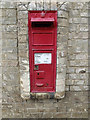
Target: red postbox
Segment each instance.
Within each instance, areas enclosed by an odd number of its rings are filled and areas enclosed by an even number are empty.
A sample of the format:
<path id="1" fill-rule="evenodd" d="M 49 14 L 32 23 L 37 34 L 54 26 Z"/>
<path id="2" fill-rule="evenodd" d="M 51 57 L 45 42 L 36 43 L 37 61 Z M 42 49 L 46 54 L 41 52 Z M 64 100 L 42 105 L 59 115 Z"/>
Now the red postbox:
<path id="1" fill-rule="evenodd" d="M 30 74 L 30 84 L 31 92 L 55 92 L 56 74 L 56 49 L 57 31 L 57 11 L 29 11 L 28 14 L 28 24 L 29 42 L 29 56 Z"/>

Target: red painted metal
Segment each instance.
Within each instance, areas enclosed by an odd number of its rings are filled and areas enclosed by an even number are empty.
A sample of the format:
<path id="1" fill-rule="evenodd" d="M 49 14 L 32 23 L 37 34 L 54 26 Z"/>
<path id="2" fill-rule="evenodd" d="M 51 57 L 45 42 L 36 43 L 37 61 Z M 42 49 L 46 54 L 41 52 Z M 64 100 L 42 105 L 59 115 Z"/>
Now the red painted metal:
<path id="1" fill-rule="evenodd" d="M 57 32 L 57 11 L 29 11 L 28 14 L 28 25 L 29 43 L 29 56 L 30 74 L 30 84 L 31 92 L 55 92 L 56 76 L 56 50 Z M 44 53 L 44 55 L 48 55 L 50 56 L 50 58 L 48 57 L 45 58 L 45 56 L 42 59 L 41 63 L 36 62 L 34 61 L 38 58 L 35 58 L 35 55 L 38 54 L 39 52 L 39 56 L 37 57 L 41 57 L 42 53 Z M 50 61 L 46 60 L 45 62 L 45 59 L 50 59 L 48 60 Z M 40 59 L 41 61 L 41 58 Z M 44 63 L 43 61 L 44 60 Z"/>
<path id="2" fill-rule="evenodd" d="M 48 19 L 44 18 L 43 19 L 41 18 L 31 18 L 31 22 L 53 22 L 54 20 L 54 18 L 46 18 Z"/>

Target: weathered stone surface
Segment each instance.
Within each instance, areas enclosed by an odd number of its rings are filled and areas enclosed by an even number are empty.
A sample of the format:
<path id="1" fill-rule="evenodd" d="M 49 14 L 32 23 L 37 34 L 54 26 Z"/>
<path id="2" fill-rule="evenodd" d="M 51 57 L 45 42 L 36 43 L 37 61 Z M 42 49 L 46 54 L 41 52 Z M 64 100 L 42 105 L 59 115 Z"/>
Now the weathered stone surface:
<path id="1" fill-rule="evenodd" d="M 74 61 L 76 60 L 72 61 L 70 61 L 70 66 L 73 66 L 84 67 L 88 66 L 88 60 L 81 60 L 83 61 L 79 60 Z"/>
<path id="2" fill-rule="evenodd" d="M 82 68 L 78 67 L 80 68 L 76 68 L 76 73 L 87 73 L 88 72 L 88 68 L 86 67 L 87 68 L 81 67 Z"/>
<path id="3" fill-rule="evenodd" d="M 2 50 L 3 55 L 2 54 L 3 60 L 2 64 L 0 63 L 3 67 L 1 75 L 0 73 L 0 79 L 2 75 L 3 80 L 2 84 L 3 88 L 2 87 L 3 99 L 3 117 L 14 118 L 71 118 L 81 118 L 87 117 L 88 109 L 88 92 L 87 94 L 88 86 L 88 22 L 87 5 L 86 3 L 70 2 L 50 1 L 45 0 L 41 1 L 32 0 L 28 2 L 18 2 L 17 5 L 12 3 L 7 2 L 3 2 L 3 20 L 2 33 L 3 31 L 2 38 L 3 36 L 2 43 L 2 49 L 0 46 L 0 51 Z M 52 94 L 52 95 L 47 93 L 43 94 L 39 93 L 30 93 L 30 80 L 29 63 L 28 32 L 28 10 L 58 10 L 58 19 L 57 42 L 57 64 L 56 87 L 56 93 Z M 1 47 L 1 41 L 0 44 Z"/>
<path id="4" fill-rule="evenodd" d="M 2 58 L 2 60 L 17 60 L 17 53 L 12 53 L 14 54 L 10 53 L 3 53 Z"/>
<path id="5" fill-rule="evenodd" d="M 65 27 L 66 26 L 67 28 L 68 24 L 68 20 L 63 18 L 63 19 L 58 18 L 58 26 Z"/>
<path id="6" fill-rule="evenodd" d="M 9 46 L 12 50 L 12 47 L 16 48 L 17 46 L 17 39 L 7 39 L 9 40 L 5 39 L 2 41 L 2 45 L 5 49 L 6 47 L 8 50 L 7 49 L 6 52 L 10 49 L 9 48 Z M 5 51 L 5 50 L 2 50 L 4 51 Z M 8 47 L 7 48 L 7 46 L 8 46 Z"/>
<path id="7" fill-rule="evenodd" d="M 58 31 L 57 29 L 58 35 L 60 34 L 64 35 L 68 35 L 68 28 L 66 27 L 58 27 Z"/>
<path id="8" fill-rule="evenodd" d="M 59 9 L 66 11 L 68 11 L 69 7 L 68 9 L 68 2 L 62 2 L 58 0 L 58 4 L 57 7 L 58 5 L 58 10 L 61 10 Z"/>
<path id="9" fill-rule="evenodd" d="M 9 46 L 5 47 L 7 46 L 3 46 L 2 53 L 6 54 L 10 54 L 14 53 L 17 54 L 17 48 L 12 46 L 11 47 Z"/>
<path id="10" fill-rule="evenodd" d="M 68 12 L 60 10 L 59 12 L 58 10 L 58 17 L 63 18 L 68 18 Z"/>
<path id="11" fill-rule="evenodd" d="M 28 10 L 36 10 L 37 6 L 36 8 L 36 4 L 35 1 L 31 1 L 28 6 Z"/>
<path id="12" fill-rule="evenodd" d="M 18 61 L 15 60 L 11 61 L 6 61 L 8 60 L 2 62 L 2 66 L 17 66 L 18 65 Z"/>
<path id="13" fill-rule="evenodd" d="M 80 23 L 84 24 L 87 23 L 88 25 L 88 18 L 70 18 L 69 21 L 69 23 L 76 23 L 80 24 Z"/>
<path id="14" fill-rule="evenodd" d="M 18 1 L 17 6 L 17 10 L 20 11 L 27 10 L 28 4 L 27 6 L 27 2 L 23 3 L 19 3 Z"/>
<path id="15" fill-rule="evenodd" d="M 16 8 L 16 2 L 11 1 L 11 2 L 6 1 L 2 1 L 1 3 L 0 1 L 0 8 L 6 8 L 4 9 L 9 8 Z"/>
<path id="16" fill-rule="evenodd" d="M 57 10 L 57 1 L 53 0 L 55 1 L 51 2 L 51 10 Z"/>
<path id="17" fill-rule="evenodd" d="M 30 98 L 30 77 L 29 72 L 22 71 L 24 72 L 20 72 L 20 76 L 21 76 L 20 80 L 21 92 L 21 96 L 23 99 L 27 99 Z M 25 81 L 26 79 L 27 81 L 28 82 Z"/>
<path id="18" fill-rule="evenodd" d="M 5 18 L 2 18 L 2 23 L 3 25 L 10 24 L 8 25 L 16 24 L 16 17 L 12 17 L 8 18 L 9 17 Z"/>
<path id="19" fill-rule="evenodd" d="M 44 4 L 42 0 L 37 1 L 37 5 L 36 3 L 37 7 L 37 10 L 43 10 L 44 6 L 42 5 Z"/>
<path id="20" fill-rule="evenodd" d="M 14 32 L 8 33 L 10 32 L 6 33 L 3 32 L 2 35 L 2 39 L 17 39 L 17 34 Z"/>
<path id="21" fill-rule="evenodd" d="M 80 85 L 82 86 L 70 86 L 70 91 L 87 91 L 88 90 L 88 86 L 84 86 Z"/>
<path id="22" fill-rule="evenodd" d="M 18 24 L 17 22 L 18 27 L 27 27 L 28 25 L 28 20 L 26 19 L 18 19 Z"/>
<path id="23" fill-rule="evenodd" d="M 27 35 L 21 35 L 19 36 L 18 37 L 18 41 L 22 43 L 25 42 L 27 42 Z"/>
<path id="24" fill-rule="evenodd" d="M 26 27 L 19 27 L 18 30 L 18 35 L 21 35 L 29 33 L 28 32 L 28 28 Z"/>
<path id="25" fill-rule="evenodd" d="M 2 31 L 5 32 L 16 32 L 17 30 L 17 26 L 15 25 L 3 25 L 2 27 Z"/>
<path id="26" fill-rule="evenodd" d="M 47 0 L 44 0 L 44 10 L 50 10 L 50 4 L 51 6 L 50 1 L 51 0 L 45 1 Z"/>
<path id="27" fill-rule="evenodd" d="M 28 17 L 28 11 L 18 11 L 18 19 L 25 19 L 23 18 L 27 19 Z"/>
<path id="28" fill-rule="evenodd" d="M 3 9 L 2 12 L 2 17 L 9 18 L 10 17 L 14 17 L 15 19 L 16 15 L 16 9 Z"/>
<path id="29" fill-rule="evenodd" d="M 63 92 L 59 93 L 55 93 L 55 96 L 53 96 L 57 99 L 65 98 L 64 97 L 65 93 Z"/>

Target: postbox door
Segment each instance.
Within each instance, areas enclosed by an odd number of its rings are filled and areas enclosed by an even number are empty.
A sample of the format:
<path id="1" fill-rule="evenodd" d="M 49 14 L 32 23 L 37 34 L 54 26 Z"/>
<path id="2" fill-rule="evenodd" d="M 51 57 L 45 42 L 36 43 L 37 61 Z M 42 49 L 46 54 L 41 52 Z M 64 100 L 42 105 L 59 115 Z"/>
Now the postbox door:
<path id="1" fill-rule="evenodd" d="M 30 92 L 55 92 L 55 88 L 56 74 L 56 48 L 57 30 L 57 11 L 29 11 L 28 23 L 29 29 L 28 28 L 29 34 L 29 55 L 30 73 Z M 44 16 L 41 15 L 45 14 L 44 15 Z"/>
<path id="2" fill-rule="evenodd" d="M 34 78 L 33 83 L 32 87 L 33 85 L 32 91 L 35 92 L 41 92 L 52 91 L 50 92 L 54 91 L 54 80 L 53 61 L 54 60 L 53 57 L 53 51 L 34 51 L 33 54 L 33 63 L 34 61 L 33 66 L 33 76 Z"/>

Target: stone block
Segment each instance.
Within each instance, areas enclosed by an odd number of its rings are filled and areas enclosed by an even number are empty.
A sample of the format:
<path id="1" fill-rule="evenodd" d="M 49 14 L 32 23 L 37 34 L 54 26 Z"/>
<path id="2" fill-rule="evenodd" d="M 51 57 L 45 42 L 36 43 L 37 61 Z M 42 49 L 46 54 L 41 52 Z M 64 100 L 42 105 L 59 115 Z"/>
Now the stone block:
<path id="1" fill-rule="evenodd" d="M 3 67 L 2 72 L 2 74 L 8 71 L 10 72 L 8 73 L 13 73 L 18 72 L 18 67 Z"/>
<path id="2" fill-rule="evenodd" d="M 18 19 L 28 19 L 28 11 L 18 11 Z"/>
<path id="3" fill-rule="evenodd" d="M 58 64 L 57 62 L 58 67 L 61 66 L 65 68 L 66 66 L 66 58 L 60 58 L 59 56 L 58 60 Z"/>
<path id="4" fill-rule="evenodd" d="M 63 118 L 67 117 L 67 113 L 61 112 L 55 112 L 57 113 L 53 113 L 53 118 L 57 118 L 55 119 L 60 118 L 58 119 Z"/>
<path id="5" fill-rule="evenodd" d="M 51 2 L 51 10 L 57 10 L 57 0 L 56 1 L 54 0 Z"/>
<path id="6" fill-rule="evenodd" d="M 88 30 L 88 25 L 81 25 L 80 28 L 81 33 L 82 31 L 87 32 Z"/>
<path id="7" fill-rule="evenodd" d="M 36 10 L 38 8 L 36 6 L 36 2 L 35 1 L 31 1 L 28 6 L 28 10 Z"/>
<path id="8" fill-rule="evenodd" d="M 18 46 L 19 50 L 22 50 L 27 51 L 28 49 L 28 43 L 19 43 Z"/>
<path id="9" fill-rule="evenodd" d="M 71 10 L 69 11 L 69 15 L 72 19 L 72 17 L 80 17 L 80 15 L 81 11 L 79 10 Z"/>
<path id="10" fill-rule="evenodd" d="M 88 86 L 78 85 L 80 86 L 70 86 L 70 91 L 88 91 Z"/>
<path id="11" fill-rule="evenodd" d="M 37 10 L 43 10 L 44 6 L 42 5 L 44 4 L 42 0 L 38 0 L 40 1 L 37 1 Z"/>
<path id="12" fill-rule="evenodd" d="M 44 0 L 44 10 L 50 10 L 51 6 L 50 7 L 51 3 L 50 5 L 50 0 L 46 1 L 47 0 Z"/>
<path id="13" fill-rule="evenodd" d="M 56 86 L 56 92 L 64 92 L 65 90 L 65 85 L 64 84 Z M 63 97 L 64 97 L 64 96 L 63 95 Z"/>
<path id="14" fill-rule="evenodd" d="M 58 86 L 62 84 L 63 86 L 65 83 L 65 79 L 59 80 L 61 79 L 57 79 L 56 82 L 56 86 Z"/>
<path id="15" fill-rule="evenodd" d="M 22 50 L 20 50 L 19 53 L 19 57 L 24 58 L 24 59 L 27 58 L 29 59 L 29 55 L 28 51 Z"/>
<path id="16" fill-rule="evenodd" d="M 10 2 L 6 1 L 2 1 L 1 3 L 0 1 L 0 8 L 6 8 L 4 9 L 9 8 L 16 8 L 16 2 L 12 1 Z"/>
<path id="17" fill-rule="evenodd" d="M 48 94 L 46 93 L 36 93 L 36 99 L 47 99 L 48 98 Z"/>
<path id="18" fill-rule="evenodd" d="M 88 68 L 86 67 L 80 67 L 82 68 L 78 67 L 80 68 L 76 68 L 76 73 L 87 73 L 88 72 Z"/>
<path id="19" fill-rule="evenodd" d="M 17 60 L 17 53 L 12 53 L 14 54 L 10 53 L 3 53 L 2 58 L 2 60 Z"/>
<path id="20" fill-rule="evenodd" d="M 17 5 L 17 9 L 18 11 L 22 11 L 27 10 L 28 7 L 27 2 L 23 3 L 25 2 L 19 3 L 18 1 Z"/>
<path id="21" fill-rule="evenodd" d="M 73 79 L 71 80 L 77 79 L 84 80 L 82 79 L 87 79 L 88 77 L 89 76 L 85 73 L 81 73 L 83 74 L 69 74 L 69 79 Z"/>
<path id="22" fill-rule="evenodd" d="M 19 63 L 23 65 L 23 64 L 26 65 L 24 64 L 28 65 L 27 64 L 29 65 L 29 59 L 25 58 L 19 57 Z"/>
<path id="23" fill-rule="evenodd" d="M 18 71 L 16 72 L 9 73 L 9 71 L 4 73 L 3 72 L 2 78 L 3 76 L 3 82 L 7 84 L 10 85 L 8 84 L 13 85 L 18 85 L 19 83 L 19 72 Z M 13 66 L 12 65 L 12 67 L 13 67 Z M 6 81 L 7 82 L 5 82 L 5 81 Z"/>
<path id="24" fill-rule="evenodd" d="M 67 69 L 67 73 L 75 73 L 75 69 L 76 71 L 75 67 L 68 67 Z"/>
<path id="25" fill-rule="evenodd" d="M 66 75 L 66 66 L 61 65 L 63 66 L 58 65 L 57 68 L 57 72 L 58 74 L 61 73 L 63 74 L 64 72 Z"/>
<path id="26" fill-rule="evenodd" d="M 58 12 L 58 17 L 61 18 L 68 18 L 68 12 L 61 10 L 59 11 Z"/>
<path id="27" fill-rule="evenodd" d="M 10 46 L 12 50 L 12 47 L 15 47 L 16 49 L 17 45 L 17 39 L 7 39 L 9 40 L 5 39 L 2 41 L 2 45 L 5 49 L 6 46 L 7 49 L 7 45 L 9 48 Z M 3 49 L 3 51 L 4 51 L 4 50 Z M 7 51 L 6 50 L 6 52 L 7 52 Z"/>
<path id="28" fill-rule="evenodd" d="M 17 35 L 14 31 L 14 33 L 12 32 L 8 33 L 10 32 L 6 33 L 3 32 L 2 35 L 2 39 L 17 39 Z"/>
<path id="29" fill-rule="evenodd" d="M 79 23 L 84 24 L 86 24 L 84 23 L 88 24 L 88 18 L 70 18 L 69 21 L 69 23 L 74 23 L 81 24 Z"/>
<path id="30" fill-rule="evenodd" d="M 2 24 L 5 25 L 9 25 L 7 24 L 11 25 L 15 25 L 16 23 L 16 17 L 11 17 L 7 18 L 9 17 L 5 17 L 3 18 L 2 19 Z"/>
<path id="31" fill-rule="evenodd" d="M 26 19 L 18 19 L 18 24 L 17 22 L 18 27 L 28 27 L 28 20 Z"/>
<path id="32" fill-rule="evenodd" d="M 78 10 L 83 9 L 87 10 L 85 9 L 88 9 L 88 5 L 87 2 L 77 2 L 72 5 L 73 9 L 77 9 Z"/>
<path id="33" fill-rule="evenodd" d="M 28 28 L 26 27 L 19 27 L 18 30 L 18 36 L 21 35 L 26 34 L 24 35 L 28 34 Z"/>
<path id="34" fill-rule="evenodd" d="M 46 107 L 45 112 L 49 113 L 53 112 L 51 113 L 57 112 L 55 107 L 49 107 L 51 108 L 47 108 Z"/>
<path id="35" fill-rule="evenodd" d="M 3 45 L 2 53 L 6 54 L 11 53 L 9 54 L 17 53 L 17 48 L 12 46 L 13 47 L 7 46 L 8 47 L 4 46 Z"/>
<path id="36" fill-rule="evenodd" d="M 83 61 L 79 60 L 74 61 L 76 60 L 72 61 L 70 61 L 70 66 L 75 66 L 84 67 L 88 66 L 88 60 L 81 60 Z"/>
<path id="37" fill-rule="evenodd" d="M 64 73 L 61 73 L 57 74 L 57 79 L 60 80 L 65 80 L 65 78 L 66 74 Z"/>
<path id="38" fill-rule="evenodd" d="M 29 71 L 29 65 L 21 65 L 20 63 L 20 71 Z"/>
<path id="39" fill-rule="evenodd" d="M 70 11 L 69 10 L 68 5 L 68 2 L 62 2 L 58 0 L 58 10 Z M 70 3 L 69 2 L 69 4 L 70 4 Z"/>
<path id="40" fill-rule="evenodd" d="M 79 86 L 80 85 L 87 86 L 88 84 L 87 80 L 66 80 L 66 85 L 72 85 L 76 86 L 74 85 Z"/>
<path id="41" fill-rule="evenodd" d="M 67 27 L 68 25 L 68 20 L 63 18 L 63 19 L 58 18 L 58 26 L 63 27 Z"/>
<path id="42" fill-rule="evenodd" d="M 70 91 L 70 89 L 68 85 L 66 83 L 65 90 L 66 91 Z"/>
<path id="43" fill-rule="evenodd" d="M 56 98 L 54 99 L 59 99 L 64 98 L 65 94 L 65 92 L 63 91 L 59 92 L 56 92 L 54 96 Z"/>
<path id="44" fill-rule="evenodd" d="M 67 34 L 61 35 L 63 34 L 58 34 L 57 39 L 57 43 L 66 42 L 68 41 L 68 35 Z"/>
<path id="45" fill-rule="evenodd" d="M 75 53 L 82 54 L 80 53 L 85 53 L 85 55 L 88 51 L 88 44 L 87 40 L 82 40 L 82 43 L 81 40 L 77 40 L 73 41 L 69 41 L 69 46 L 71 47 L 68 47 L 68 52 L 69 54 L 73 53 L 74 55 L 71 56 L 76 56 Z M 73 45 L 73 43 L 74 43 L 74 44 Z"/>
<path id="46" fill-rule="evenodd" d="M 64 35 L 68 35 L 68 28 L 66 27 L 58 27 L 57 34 L 58 32 L 58 36 L 60 34 Z"/>
<path id="47" fill-rule="evenodd" d="M 25 42 L 26 44 L 27 40 L 27 35 L 19 35 L 18 38 L 18 42 L 23 43 Z"/>
<path id="48" fill-rule="evenodd" d="M 10 61 L 12 60 L 9 61 L 5 60 L 7 61 L 2 61 L 2 66 L 8 66 L 6 67 L 10 66 L 14 66 L 13 67 L 18 65 L 18 61 L 16 60 Z"/>
<path id="49" fill-rule="evenodd" d="M 87 11 L 82 11 L 80 14 L 81 17 L 88 17 L 88 11 L 86 10 Z"/>
<path id="50" fill-rule="evenodd" d="M 77 74 L 69 74 L 69 78 L 70 80 L 74 80 L 78 78 Z"/>
<path id="51" fill-rule="evenodd" d="M 49 112 L 44 112 L 43 114 L 43 118 L 52 118 L 53 117 L 53 113 Z"/>
<path id="52" fill-rule="evenodd" d="M 2 9 L 2 17 L 9 18 L 15 18 L 16 16 L 16 9 Z"/>
<path id="53" fill-rule="evenodd" d="M 76 59 L 79 59 L 77 60 L 81 59 L 83 59 L 81 60 L 85 59 L 83 60 L 88 59 L 88 54 L 87 53 L 85 54 L 78 54 L 76 55 Z"/>
<path id="54" fill-rule="evenodd" d="M 2 28 L 2 32 L 16 32 L 17 30 L 17 26 L 15 25 L 3 25 Z"/>

